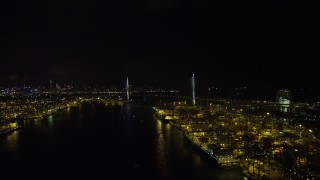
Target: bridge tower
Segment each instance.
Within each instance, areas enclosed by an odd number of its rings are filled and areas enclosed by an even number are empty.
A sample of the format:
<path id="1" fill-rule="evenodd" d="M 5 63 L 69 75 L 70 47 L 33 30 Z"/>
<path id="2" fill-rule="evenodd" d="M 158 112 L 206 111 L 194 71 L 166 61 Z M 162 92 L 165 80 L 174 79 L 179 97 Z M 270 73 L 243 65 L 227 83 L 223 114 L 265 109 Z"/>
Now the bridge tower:
<path id="1" fill-rule="evenodd" d="M 192 80 L 192 99 L 193 105 L 196 105 L 195 94 L 195 77 L 193 73 Z"/>
<path id="2" fill-rule="evenodd" d="M 126 84 L 126 88 L 127 102 L 131 101 L 130 100 L 129 93 L 129 80 L 127 76 Z"/>
<path id="3" fill-rule="evenodd" d="M 49 97 L 51 101 L 52 95 L 52 82 L 54 81 L 50 80 L 49 83 L 50 81 L 49 93 Z"/>

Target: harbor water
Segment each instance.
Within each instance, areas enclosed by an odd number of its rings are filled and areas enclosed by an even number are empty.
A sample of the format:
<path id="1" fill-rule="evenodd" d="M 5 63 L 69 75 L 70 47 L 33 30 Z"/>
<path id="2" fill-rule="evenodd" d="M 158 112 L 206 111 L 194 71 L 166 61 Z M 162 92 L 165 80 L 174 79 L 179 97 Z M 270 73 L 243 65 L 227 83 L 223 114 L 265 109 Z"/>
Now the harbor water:
<path id="1" fill-rule="evenodd" d="M 184 137 L 182 132 L 169 124 L 161 121 L 155 115 L 151 107 L 126 104 L 122 105 L 109 105 L 94 103 L 86 103 L 48 116 L 41 119 L 27 120 L 21 122 L 22 128 L 5 136 L 0 136 L 0 179 L 109 179 L 113 178 L 154 179 L 240 179 L 241 173 L 238 169 L 227 170 L 221 169 L 213 159 L 201 152 Z"/>

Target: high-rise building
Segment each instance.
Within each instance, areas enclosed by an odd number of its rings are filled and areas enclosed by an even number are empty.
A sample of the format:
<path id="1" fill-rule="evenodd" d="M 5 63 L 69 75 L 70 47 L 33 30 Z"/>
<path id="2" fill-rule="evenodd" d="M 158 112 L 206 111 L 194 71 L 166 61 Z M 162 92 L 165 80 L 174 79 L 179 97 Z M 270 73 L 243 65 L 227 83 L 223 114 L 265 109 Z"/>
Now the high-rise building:
<path id="1" fill-rule="evenodd" d="M 127 76 L 126 87 L 126 92 L 127 98 L 127 102 L 131 101 L 130 100 L 129 87 L 130 87 L 129 84 L 129 80 Z"/>
<path id="2" fill-rule="evenodd" d="M 277 105 L 281 106 L 280 107 L 280 111 L 284 112 L 288 112 L 289 111 L 290 103 L 290 99 L 291 99 L 290 95 L 290 91 L 286 90 L 280 90 L 277 92 L 276 101 Z"/>

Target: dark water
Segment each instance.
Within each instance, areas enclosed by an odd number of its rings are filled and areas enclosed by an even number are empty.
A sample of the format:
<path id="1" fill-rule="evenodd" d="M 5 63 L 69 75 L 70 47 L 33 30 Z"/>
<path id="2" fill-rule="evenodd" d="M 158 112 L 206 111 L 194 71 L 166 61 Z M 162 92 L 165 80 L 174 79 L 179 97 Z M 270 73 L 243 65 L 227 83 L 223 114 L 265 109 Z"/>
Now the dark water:
<path id="1" fill-rule="evenodd" d="M 240 174 L 238 170 L 220 170 L 213 160 L 202 154 L 184 138 L 182 132 L 159 120 L 155 117 L 150 107 L 130 105 L 118 106 L 107 106 L 99 104 L 85 104 L 72 108 L 64 112 L 60 112 L 40 120 L 33 120 L 25 121 L 22 129 L 5 137 L 1 137 L 0 144 L 0 179 L 112 179 L 116 178 L 147 179 L 240 179 Z"/>

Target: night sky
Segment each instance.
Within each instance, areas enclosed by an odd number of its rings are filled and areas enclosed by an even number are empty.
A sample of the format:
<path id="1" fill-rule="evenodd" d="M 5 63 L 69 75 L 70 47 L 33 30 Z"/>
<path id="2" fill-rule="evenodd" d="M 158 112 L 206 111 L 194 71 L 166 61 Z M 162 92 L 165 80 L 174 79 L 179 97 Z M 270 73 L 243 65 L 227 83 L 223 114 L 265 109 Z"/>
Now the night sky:
<path id="1" fill-rule="evenodd" d="M 299 5 L 287 0 L 254 0 L 250 1 L 228 0 L 136 0 L 117 0 L 113 1 L 107 0 L 30 0 L 20 1 L 1 2 L 0 67 L 0 83 L 12 85 L 46 83 L 51 79 L 57 82 L 64 82 L 72 80 L 86 80 L 103 84 L 121 84 L 128 75 L 133 84 L 172 87 L 184 87 L 194 72 L 197 77 L 197 84 L 204 86 L 216 86 L 233 87 L 242 85 L 283 88 L 298 87 L 314 87 L 317 67 L 313 64 L 306 50 L 310 43 L 311 25 L 299 9 Z"/>

